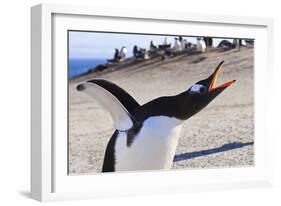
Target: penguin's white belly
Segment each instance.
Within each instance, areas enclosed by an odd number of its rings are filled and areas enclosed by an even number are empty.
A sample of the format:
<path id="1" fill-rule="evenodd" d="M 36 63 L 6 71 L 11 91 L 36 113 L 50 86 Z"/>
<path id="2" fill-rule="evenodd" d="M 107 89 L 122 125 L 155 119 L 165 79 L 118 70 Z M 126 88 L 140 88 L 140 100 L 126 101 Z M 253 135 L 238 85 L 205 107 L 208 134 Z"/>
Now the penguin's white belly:
<path id="1" fill-rule="evenodd" d="M 143 125 L 141 129 L 134 139 L 133 143 L 128 147 L 127 144 L 127 136 L 126 132 L 120 132 L 116 141 L 115 150 L 115 171 L 124 171 L 145 170 L 149 170 L 168 169 L 171 167 L 175 153 L 182 126 L 181 125 L 182 121 L 175 118 L 166 117 L 162 116 L 156 117 L 151 117 L 144 121 Z"/>

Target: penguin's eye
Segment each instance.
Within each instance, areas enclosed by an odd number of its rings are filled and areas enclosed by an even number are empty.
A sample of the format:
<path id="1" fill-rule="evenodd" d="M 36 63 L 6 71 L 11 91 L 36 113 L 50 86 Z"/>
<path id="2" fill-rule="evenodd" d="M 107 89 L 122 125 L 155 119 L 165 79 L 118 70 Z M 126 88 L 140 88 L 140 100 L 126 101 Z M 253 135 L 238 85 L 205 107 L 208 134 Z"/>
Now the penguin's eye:
<path id="1" fill-rule="evenodd" d="M 200 87 L 199 91 L 200 93 L 204 93 L 205 91 L 205 87 L 203 86 L 201 87 Z"/>
<path id="2" fill-rule="evenodd" d="M 202 94 L 205 92 L 205 86 L 200 84 L 195 84 L 191 87 L 190 91 L 191 93 L 195 93 Z"/>

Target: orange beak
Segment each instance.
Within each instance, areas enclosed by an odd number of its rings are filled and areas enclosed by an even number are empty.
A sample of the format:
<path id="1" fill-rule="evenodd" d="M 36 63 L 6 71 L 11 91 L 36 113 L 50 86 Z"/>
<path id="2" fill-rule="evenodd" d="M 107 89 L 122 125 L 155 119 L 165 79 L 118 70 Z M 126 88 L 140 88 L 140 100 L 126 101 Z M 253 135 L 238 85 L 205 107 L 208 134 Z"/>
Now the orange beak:
<path id="1" fill-rule="evenodd" d="M 216 86 L 216 82 L 217 80 L 222 67 L 223 61 L 218 65 L 218 66 L 212 76 L 212 78 L 209 88 L 209 92 L 210 92 L 216 89 L 221 88 L 225 88 L 229 86 L 237 80 L 232 80 L 219 85 L 220 86 Z"/>

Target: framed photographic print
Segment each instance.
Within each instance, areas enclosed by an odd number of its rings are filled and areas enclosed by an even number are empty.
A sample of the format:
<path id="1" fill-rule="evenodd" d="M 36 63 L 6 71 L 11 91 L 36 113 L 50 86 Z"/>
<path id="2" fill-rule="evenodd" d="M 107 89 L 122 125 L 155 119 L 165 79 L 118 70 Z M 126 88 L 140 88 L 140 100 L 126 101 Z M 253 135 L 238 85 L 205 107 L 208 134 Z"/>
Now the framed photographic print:
<path id="1" fill-rule="evenodd" d="M 41 201 L 88 198 L 184 191 L 198 191 L 252 187 L 264 187 L 272 185 L 272 144 L 273 136 L 269 131 L 268 114 L 266 108 L 270 108 L 270 96 L 264 99 L 263 95 L 266 91 L 264 84 L 270 86 L 272 75 L 272 20 L 267 18 L 239 17 L 174 13 L 168 16 L 162 12 L 127 11 L 47 4 L 32 7 L 32 46 L 32 110 L 31 193 L 33 198 Z"/>

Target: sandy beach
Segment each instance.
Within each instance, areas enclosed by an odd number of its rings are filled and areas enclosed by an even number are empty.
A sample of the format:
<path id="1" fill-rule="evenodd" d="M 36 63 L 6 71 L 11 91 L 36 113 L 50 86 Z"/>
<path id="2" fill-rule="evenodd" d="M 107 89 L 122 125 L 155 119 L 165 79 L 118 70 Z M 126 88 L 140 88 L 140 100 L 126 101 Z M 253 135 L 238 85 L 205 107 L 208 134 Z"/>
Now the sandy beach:
<path id="1" fill-rule="evenodd" d="M 93 173 L 100 172 L 107 143 L 114 130 L 112 126 L 110 116 L 99 106 L 95 100 L 75 89 L 78 82 L 93 78 L 105 79 L 114 82 L 126 90 L 141 104 L 161 96 L 174 95 L 182 92 L 198 81 L 207 77 L 212 73 L 219 62 L 225 60 L 224 65 L 218 80 L 218 84 L 235 78 L 237 82 L 229 87 L 203 110 L 185 122 L 181 136 L 177 147 L 176 154 L 172 169 L 195 168 L 234 167 L 254 165 L 254 113 L 253 108 L 254 48 L 241 48 L 239 52 L 235 49 L 223 52 L 217 50 L 204 53 L 191 55 L 186 53 L 164 60 L 156 59 L 139 62 L 124 62 L 107 72 L 89 74 L 70 81 L 69 86 L 69 174 Z"/>

